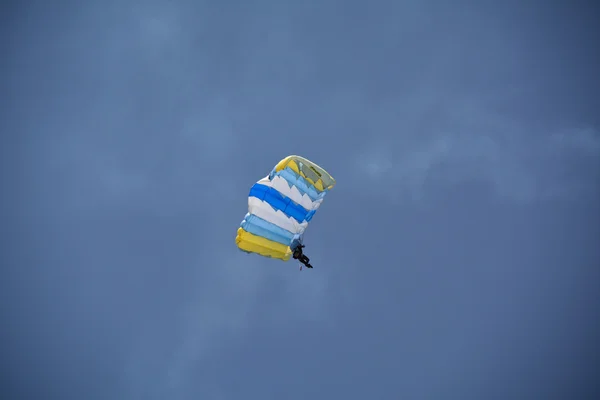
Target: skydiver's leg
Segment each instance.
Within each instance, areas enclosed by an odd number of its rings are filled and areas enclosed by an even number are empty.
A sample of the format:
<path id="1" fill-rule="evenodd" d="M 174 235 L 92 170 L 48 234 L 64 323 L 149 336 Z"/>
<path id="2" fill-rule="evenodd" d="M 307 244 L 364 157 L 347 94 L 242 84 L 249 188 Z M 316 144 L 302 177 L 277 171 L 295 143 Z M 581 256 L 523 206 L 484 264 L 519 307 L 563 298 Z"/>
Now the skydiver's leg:
<path id="1" fill-rule="evenodd" d="M 310 261 L 308 257 L 306 255 L 302 255 L 300 261 L 309 268 L 314 268 L 310 265 L 309 261 Z"/>

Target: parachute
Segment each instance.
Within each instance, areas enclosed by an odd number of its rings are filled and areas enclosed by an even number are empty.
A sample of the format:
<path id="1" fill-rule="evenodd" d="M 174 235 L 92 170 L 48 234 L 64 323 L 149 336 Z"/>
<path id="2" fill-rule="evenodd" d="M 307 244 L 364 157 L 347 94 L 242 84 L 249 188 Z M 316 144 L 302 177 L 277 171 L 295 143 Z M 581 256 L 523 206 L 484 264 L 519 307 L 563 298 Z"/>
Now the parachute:
<path id="1" fill-rule="evenodd" d="M 300 156 L 290 155 L 279 162 L 267 176 L 257 182 L 251 187 L 248 199 L 248 212 L 241 223 L 238 229 L 235 241 L 240 250 L 245 252 L 288 261 L 292 254 L 291 241 L 302 242 L 303 235 L 308 225 L 327 194 L 335 185 L 335 179 L 320 166 Z"/>

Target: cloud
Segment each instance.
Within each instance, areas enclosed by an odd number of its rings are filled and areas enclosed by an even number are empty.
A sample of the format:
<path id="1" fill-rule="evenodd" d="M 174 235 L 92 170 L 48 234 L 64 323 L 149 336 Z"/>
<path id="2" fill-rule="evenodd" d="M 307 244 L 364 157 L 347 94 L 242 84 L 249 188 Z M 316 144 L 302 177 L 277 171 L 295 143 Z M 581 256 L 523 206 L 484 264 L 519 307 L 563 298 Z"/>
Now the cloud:
<path id="1" fill-rule="evenodd" d="M 437 189 L 471 181 L 485 181 L 492 187 L 497 197 L 513 202 L 525 203 L 558 198 L 571 198 L 592 192 L 598 188 L 600 169 L 600 134 L 592 128 L 577 128 L 558 130 L 550 133 L 537 131 L 528 124 L 519 125 L 516 121 L 507 120 L 481 108 L 464 107 L 452 110 L 454 123 L 448 123 L 448 129 L 442 132 L 433 131 L 413 143 L 410 139 L 397 140 L 373 139 L 357 157 L 357 168 L 359 173 L 371 180 L 382 183 L 396 201 L 403 199 L 422 200 L 426 199 L 425 190 L 433 185 Z"/>

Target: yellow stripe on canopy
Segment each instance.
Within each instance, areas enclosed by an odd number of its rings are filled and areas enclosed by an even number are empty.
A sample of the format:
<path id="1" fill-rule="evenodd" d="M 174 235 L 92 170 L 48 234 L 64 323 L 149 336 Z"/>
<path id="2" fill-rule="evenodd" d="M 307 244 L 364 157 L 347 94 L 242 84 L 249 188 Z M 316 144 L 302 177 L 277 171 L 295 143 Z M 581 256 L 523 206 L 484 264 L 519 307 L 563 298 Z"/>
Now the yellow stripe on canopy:
<path id="1" fill-rule="evenodd" d="M 321 167 L 309 160 L 299 156 L 292 155 L 285 158 L 278 163 L 274 169 L 278 172 L 288 167 L 301 176 L 312 185 L 320 192 L 331 189 L 335 186 L 335 179 Z M 316 179 L 311 178 L 309 175 L 313 175 Z"/>
<path id="2" fill-rule="evenodd" d="M 286 261 L 290 259 L 291 255 L 291 251 L 288 246 L 272 241 L 260 236 L 255 235 L 246 231 L 240 227 L 237 232 L 236 241 L 237 246 L 242 250 L 249 252 L 257 253 L 263 256 L 280 259 Z"/>

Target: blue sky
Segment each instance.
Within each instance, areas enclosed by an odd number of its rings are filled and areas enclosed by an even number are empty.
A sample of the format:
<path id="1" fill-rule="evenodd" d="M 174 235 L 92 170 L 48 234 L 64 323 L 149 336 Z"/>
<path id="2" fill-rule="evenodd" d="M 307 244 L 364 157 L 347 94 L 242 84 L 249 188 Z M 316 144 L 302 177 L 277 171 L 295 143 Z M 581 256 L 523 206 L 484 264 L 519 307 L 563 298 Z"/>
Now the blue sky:
<path id="1" fill-rule="evenodd" d="M 276 2 L 126 1 L 28 2 L 5 5 L 0 26 L 2 235 L 0 293 L 0 392 L 6 399 L 263 399 L 472 399 L 597 398 L 599 361 L 600 201 L 600 49 L 596 45 L 598 8 L 584 2 L 434 2 L 280 1 Z M 284 263 L 240 252 L 234 244 L 235 232 L 246 211 L 249 187 L 288 154 L 301 154 L 326 168 L 338 182 L 311 223 L 304 241 L 315 269 L 299 272 L 295 262 Z"/>

